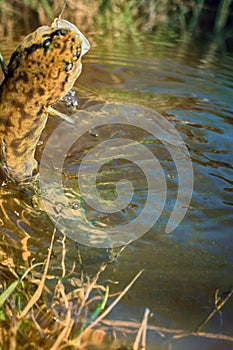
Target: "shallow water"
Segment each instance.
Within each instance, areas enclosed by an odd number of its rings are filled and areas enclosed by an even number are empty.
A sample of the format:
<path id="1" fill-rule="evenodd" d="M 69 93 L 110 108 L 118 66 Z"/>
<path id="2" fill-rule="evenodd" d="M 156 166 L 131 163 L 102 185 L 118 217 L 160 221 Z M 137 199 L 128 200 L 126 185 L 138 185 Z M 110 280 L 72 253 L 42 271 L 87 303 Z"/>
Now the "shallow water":
<path id="1" fill-rule="evenodd" d="M 105 102 L 111 103 L 122 102 L 148 107 L 162 115 L 171 124 L 171 138 L 173 127 L 177 130 L 189 150 L 194 174 L 194 183 L 191 202 L 184 218 L 174 231 L 166 234 L 165 229 L 173 208 L 179 188 L 177 172 L 174 161 L 166 146 L 145 130 L 113 124 L 93 128 L 94 122 L 90 127 L 92 134 L 87 132 L 75 143 L 66 160 L 64 167 L 64 186 L 71 195 L 72 205 L 76 201 L 83 209 L 80 220 L 86 220 L 96 227 L 120 227 L 138 216 L 145 204 L 148 193 L 147 181 L 142 171 L 131 162 L 122 159 L 112 159 L 102 167 L 97 178 L 98 188 L 104 199 L 111 200 L 116 198 L 115 185 L 120 179 L 128 176 L 134 187 L 134 196 L 127 208 L 114 214 L 97 213 L 81 201 L 77 181 L 77 174 L 83 157 L 95 146 L 104 141 L 118 137 L 130 139 L 139 142 L 153 153 L 159 161 L 164 173 L 167 187 L 166 200 L 161 216 L 149 231 L 129 245 L 115 264 L 111 265 L 103 276 L 103 282 L 109 279 L 119 281 L 119 285 L 113 289 L 123 288 L 139 270 L 144 269 L 143 274 L 119 305 L 112 311 L 111 318 L 123 320 L 140 320 L 146 307 L 153 313 L 150 324 L 163 327 L 193 331 L 197 329 L 215 307 L 215 294 L 218 289 L 222 299 L 231 289 L 233 284 L 232 271 L 233 244 L 232 235 L 232 172 L 233 58 L 226 53 L 217 51 L 215 46 L 194 43 L 188 46 L 182 42 L 169 41 L 149 35 L 131 40 L 92 38 L 92 50 L 84 60 L 83 72 L 76 85 L 80 109 L 86 109 Z M 1 247 L 2 261 L 6 263 L 28 263 L 34 256 L 41 261 L 46 255 L 54 225 L 44 211 L 38 210 L 30 194 L 26 195 L 9 183 L 1 187 Z M 172 341 L 172 346 L 158 334 L 152 331 L 149 335 L 152 350 L 157 345 L 159 349 L 231 349 L 232 343 L 223 340 L 192 337 Z M 232 335 L 233 303 L 231 298 L 223 308 L 221 314 L 217 313 L 203 328 L 206 332 Z M 85 269 L 92 275 L 109 253 L 104 249 L 80 246 Z M 48 140 L 50 135 L 60 123 L 59 118 L 51 117 L 43 136 L 43 140 Z M 77 258 L 77 250 L 71 239 L 67 240 L 70 266 Z M 53 258 L 54 268 L 62 252 L 58 235 Z M 144 166 L 153 172 L 151 162 L 145 162 Z M 163 185 L 158 173 L 157 189 Z M 80 126 L 87 122 L 78 115 Z M 39 159 L 43 145 L 38 148 Z M 155 202 L 155 210 L 160 205 Z M 59 143 L 54 147 L 59 149 Z"/>

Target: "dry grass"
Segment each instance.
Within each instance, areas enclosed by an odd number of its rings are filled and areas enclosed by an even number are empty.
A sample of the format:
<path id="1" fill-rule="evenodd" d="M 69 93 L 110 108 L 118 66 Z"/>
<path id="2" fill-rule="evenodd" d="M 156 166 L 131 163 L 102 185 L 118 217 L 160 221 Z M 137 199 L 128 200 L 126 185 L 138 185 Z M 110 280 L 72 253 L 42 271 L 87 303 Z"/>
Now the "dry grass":
<path id="1" fill-rule="evenodd" d="M 123 349 L 142 350 L 147 348 L 147 336 L 148 332 L 154 332 L 165 342 L 171 346 L 176 340 L 187 337 L 199 337 L 211 339 L 216 339 L 233 343 L 233 337 L 227 335 L 203 332 L 203 329 L 216 313 L 221 314 L 221 309 L 233 295 L 233 289 L 223 298 L 219 297 L 218 291 L 216 291 L 214 301 L 214 308 L 196 330 L 190 332 L 180 329 L 172 329 L 149 325 L 150 310 L 146 309 L 141 323 L 135 322 L 113 320 L 109 319 L 110 312 L 125 295 L 143 272 L 141 270 L 124 289 L 116 294 L 109 294 L 109 285 L 99 284 L 99 278 L 106 269 L 121 253 L 124 247 L 109 261 L 101 265 L 96 275 L 92 279 L 83 272 L 81 257 L 78 253 L 78 260 L 80 271 L 78 276 L 74 265 L 71 272 L 66 270 L 66 236 L 62 241 L 61 276 L 55 276 L 51 273 L 50 262 L 56 229 L 53 233 L 47 258 L 45 262 L 32 265 L 29 269 L 25 267 L 25 272 L 21 278 L 17 276 L 16 272 L 5 267 L 1 269 L 0 322 L 0 349 L 22 350 L 26 349 L 35 350 L 41 349 L 60 350 L 64 349 L 97 350 L 119 350 Z M 127 348 L 123 346 L 122 335 L 127 339 L 130 334 L 131 341 L 134 333 L 134 341 L 128 342 Z M 9 286 L 9 280 L 13 281 Z"/>
<path id="2" fill-rule="evenodd" d="M 112 261 L 108 261 L 101 266 L 97 274 L 92 278 L 86 276 L 82 270 L 77 279 L 74 266 L 72 271 L 66 271 L 66 246 L 64 237 L 62 243 L 61 276 L 53 276 L 49 270 L 50 262 L 56 230 L 54 230 L 47 258 L 42 271 L 37 271 L 41 263 L 35 264 L 25 271 L 22 277 L 15 279 L 16 272 L 12 275 L 13 281 L 9 286 L 9 270 L 7 274 L 7 281 L 1 285 L 2 293 L 0 297 L 0 349 L 48 349 L 52 350 L 69 349 L 98 349 L 99 345 L 103 349 L 113 349 L 117 343 L 109 327 L 101 325 L 102 320 L 106 317 L 127 292 L 135 282 L 142 272 L 141 270 L 117 296 L 109 295 L 109 286 L 99 284 L 98 279 Z M 78 263 L 82 266 L 81 256 Z M 51 281 L 54 281 L 53 288 Z"/>
<path id="3" fill-rule="evenodd" d="M 39 26 L 44 25 L 49 25 L 53 22 L 54 18 L 59 16 L 63 10 L 64 0 L 58 0 L 50 2 L 46 0 L 38 0 L 30 1 L 14 0 L 6 1 L 4 0 L 0 2 L 0 31 L 2 36 L 13 39 L 17 39 L 21 36 L 29 33 Z M 69 0 L 66 5 L 64 10 L 63 17 L 79 26 L 84 31 L 90 30 L 90 28 L 94 28 L 95 19 L 98 12 L 98 2 L 94 1 L 95 0 L 81 1 Z"/>

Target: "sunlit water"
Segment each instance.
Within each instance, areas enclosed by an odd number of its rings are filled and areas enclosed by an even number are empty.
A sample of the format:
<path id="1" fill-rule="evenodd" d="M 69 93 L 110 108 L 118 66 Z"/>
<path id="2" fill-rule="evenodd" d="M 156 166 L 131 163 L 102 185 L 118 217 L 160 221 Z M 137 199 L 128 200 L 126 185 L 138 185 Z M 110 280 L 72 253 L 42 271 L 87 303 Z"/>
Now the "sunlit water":
<path id="1" fill-rule="evenodd" d="M 154 314 L 149 324 L 189 331 L 195 331 L 215 307 L 215 294 L 218 289 L 221 297 L 227 294 L 233 286 L 232 269 L 233 251 L 232 228 L 232 168 L 233 58 L 225 53 L 216 51 L 214 46 L 191 45 L 187 47 L 182 43 L 159 41 L 149 36 L 132 41 L 92 39 L 93 49 L 84 61 L 83 72 L 76 85 L 80 108 L 85 109 L 96 104 L 106 102 L 128 102 L 151 108 L 166 118 L 182 137 L 190 153 L 194 172 L 194 185 L 191 202 L 185 217 L 178 227 L 172 233 L 165 233 L 165 228 L 174 205 L 178 190 L 177 171 L 171 156 L 164 145 L 141 129 L 111 125 L 98 128 L 84 135 L 73 147 L 64 166 L 64 183 L 68 193 L 72 194 L 71 201 L 80 200 L 77 179 L 78 170 L 83 157 L 92 147 L 105 140 L 112 139 L 118 135 L 140 142 L 154 153 L 163 168 L 167 184 L 167 197 L 163 212 L 154 226 L 143 236 L 129 245 L 115 264 L 111 265 L 102 277 L 103 281 L 110 279 L 119 281 L 117 288 L 112 285 L 113 290 L 119 289 L 127 284 L 139 270 L 144 269 L 144 273 L 121 302 L 111 314 L 111 318 L 123 320 L 140 320 L 146 307 Z M 37 202 L 38 198 L 20 191 L 15 185 L 8 183 L 1 187 L 1 258 L 3 263 L 28 264 L 33 257 L 40 261 L 46 256 L 54 225 Z M 147 196 L 147 183 L 142 171 L 129 162 L 122 159 L 114 159 L 102 167 L 97 179 L 100 192 L 105 199 L 111 200 L 116 198 L 115 183 L 128 174 L 136 192 L 129 206 L 115 215 L 95 213 L 81 201 L 77 204 L 84 208 L 83 220 L 88 220 L 98 227 L 120 226 L 135 218 L 144 207 Z M 203 329 L 207 332 L 226 334 L 232 336 L 233 304 L 231 298 L 220 312 L 216 314 Z M 231 349 L 232 343 L 221 340 L 189 337 L 172 342 L 172 349 Z M 80 246 L 84 267 L 92 275 L 109 254 L 107 250 Z M 168 349 L 168 345 L 159 334 L 150 333 L 151 348 Z M 70 267 L 77 258 L 77 247 L 68 238 L 67 245 Z M 47 139 L 60 122 L 59 118 L 50 118 L 42 140 Z M 54 250 L 53 265 L 59 269 L 61 250 L 59 232 Z M 39 158 L 43 146 L 38 147 Z"/>

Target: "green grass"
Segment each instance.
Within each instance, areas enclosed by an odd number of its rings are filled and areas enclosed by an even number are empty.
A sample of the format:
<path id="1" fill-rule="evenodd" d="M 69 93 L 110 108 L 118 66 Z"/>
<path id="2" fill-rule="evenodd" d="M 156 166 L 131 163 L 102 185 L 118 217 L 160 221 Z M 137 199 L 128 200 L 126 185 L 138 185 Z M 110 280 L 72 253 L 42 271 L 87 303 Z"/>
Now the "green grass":
<path id="1" fill-rule="evenodd" d="M 151 32 L 163 29 L 166 33 L 167 30 L 174 32 L 182 37 L 190 37 L 198 35 L 201 37 L 207 32 L 212 34 L 212 40 L 217 37 L 233 36 L 233 28 L 232 24 L 233 18 L 231 6 L 232 0 L 221 0 L 210 6 L 206 0 L 193 0 L 189 1 L 169 0 L 131 0 L 127 1 L 121 0 L 83 0 L 79 1 L 67 0 L 64 8 L 64 1 L 65 0 L 58 0 L 54 1 L 50 0 L 0 0 L 0 7 L 1 25 L 4 35 L 10 34 L 25 33 L 31 31 L 37 26 L 50 23 L 53 19 L 61 14 L 63 7 L 64 9 L 63 17 L 78 25 L 85 31 L 109 33 L 116 36 L 124 34 L 125 36 L 136 35 L 140 32 Z"/>

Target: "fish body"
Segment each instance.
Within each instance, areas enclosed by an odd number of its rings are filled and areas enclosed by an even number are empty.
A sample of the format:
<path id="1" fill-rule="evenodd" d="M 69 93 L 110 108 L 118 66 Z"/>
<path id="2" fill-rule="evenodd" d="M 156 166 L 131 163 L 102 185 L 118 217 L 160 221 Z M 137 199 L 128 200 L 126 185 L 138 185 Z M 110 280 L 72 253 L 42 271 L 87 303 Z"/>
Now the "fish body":
<path id="1" fill-rule="evenodd" d="M 0 147 L 2 166 L 9 177 L 17 182 L 24 181 L 32 176 L 37 170 L 37 162 L 35 159 L 35 152 L 38 141 L 47 121 L 48 107 L 52 105 L 65 96 L 80 75 L 82 68 L 81 58 L 90 49 L 90 44 L 81 32 L 72 24 L 67 21 L 56 18 L 51 26 L 43 26 L 27 36 L 16 48 L 11 57 L 5 72 L 5 78 L 0 87 Z"/>

